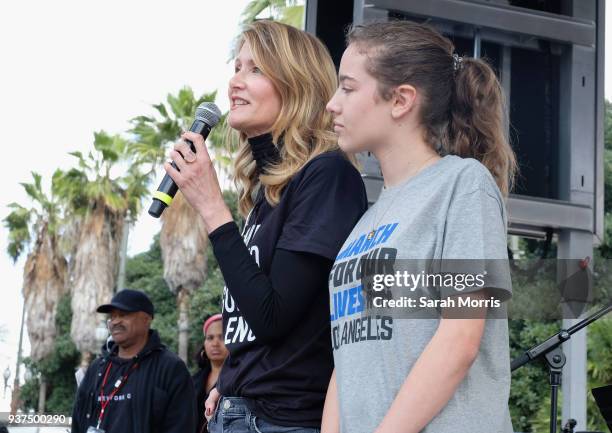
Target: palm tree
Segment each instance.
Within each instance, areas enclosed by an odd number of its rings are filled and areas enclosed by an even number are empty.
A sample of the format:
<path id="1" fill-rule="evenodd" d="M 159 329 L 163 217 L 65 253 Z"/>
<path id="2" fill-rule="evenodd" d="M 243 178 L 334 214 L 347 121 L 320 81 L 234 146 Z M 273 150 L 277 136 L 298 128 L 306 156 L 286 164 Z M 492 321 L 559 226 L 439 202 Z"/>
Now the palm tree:
<path id="1" fill-rule="evenodd" d="M 164 278 L 171 292 L 176 296 L 179 315 L 177 324 L 179 333 L 178 344 L 179 356 L 186 361 L 188 356 L 189 326 L 189 307 L 192 293 L 202 285 L 206 278 L 207 236 L 200 217 L 178 192 L 172 204 L 162 215 L 162 227 L 160 237 L 160 244 L 164 269 Z M 216 96 L 216 92 L 205 94 L 196 99 L 192 90 L 187 87 L 180 90 L 177 96 L 168 93 L 165 104 L 161 103 L 153 106 L 157 112 L 155 117 L 141 116 L 132 120 L 133 127 L 131 131 L 136 137 L 135 142 L 131 147 L 133 153 L 139 156 L 140 162 L 151 164 L 149 172 L 154 173 L 164 159 L 166 148 L 177 140 L 182 130 L 187 130 L 192 123 L 195 110 L 202 102 L 213 102 Z M 208 143 L 217 168 L 221 173 L 221 178 L 227 178 L 226 164 L 229 160 L 228 153 L 222 148 L 225 121 L 223 116 L 217 127 L 213 128 L 208 138 Z"/>
<path id="2" fill-rule="evenodd" d="M 133 126 L 130 132 L 134 135 L 134 139 L 130 146 L 130 152 L 136 157 L 137 164 L 150 164 L 146 175 L 153 176 L 164 160 L 169 146 L 176 142 L 182 130 L 187 130 L 191 125 L 196 108 L 204 102 L 214 102 L 216 98 L 216 91 L 204 94 L 196 98 L 191 87 L 183 87 L 176 96 L 169 93 L 166 98 L 166 103 L 152 104 L 156 112 L 155 116 L 139 116 L 131 120 Z M 227 176 L 227 168 L 232 160 L 229 150 L 224 147 L 226 128 L 226 113 L 221 118 L 216 127 L 211 130 L 207 140 L 209 151 L 214 158 L 216 168 Z"/>
<path id="3" fill-rule="evenodd" d="M 179 192 L 170 208 L 166 210 L 162 216 L 163 225 L 160 235 L 160 243 L 166 284 L 177 298 L 178 313 L 178 349 L 179 355 L 186 363 L 188 356 L 189 328 L 189 312 L 191 296 L 205 281 L 207 273 L 207 254 L 208 238 L 201 219 Z"/>
<path id="4" fill-rule="evenodd" d="M 251 0 L 242 13 L 241 24 L 244 26 L 256 20 L 259 15 L 263 13 L 268 9 L 268 15 L 266 18 L 281 22 L 300 29 L 303 29 L 304 9 L 303 1 L 293 0 Z"/>
<path id="5" fill-rule="evenodd" d="M 9 232 L 8 252 L 15 263 L 25 251 L 29 250 L 23 272 L 23 290 L 25 306 L 27 314 L 27 326 L 31 347 L 30 357 L 35 363 L 45 359 L 53 350 L 57 331 L 56 326 L 56 315 L 59 299 L 67 292 L 66 279 L 67 263 L 60 247 L 62 209 L 53 192 L 49 195 L 43 191 L 41 175 L 32 172 L 33 183 L 21 183 L 33 204 L 29 208 L 14 202 L 8 206 L 13 210 L 3 221 Z M 39 400 L 39 411 L 44 412 L 46 389 L 46 379 L 42 376 Z"/>
<path id="6" fill-rule="evenodd" d="M 83 357 L 82 361 L 84 365 L 88 364 L 91 354 L 96 353 L 96 328 L 101 324 L 95 312 L 97 306 L 110 300 L 116 287 L 119 251 L 123 226 L 128 218 L 135 218 L 139 211 L 142 197 L 148 192 L 146 188 L 147 179 L 136 164 L 129 164 L 128 141 L 117 135 L 112 136 L 102 131 L 94 134 L 94 152 L 90 152 L 85 156 L 80 152 L 71 152 L 78 162 L 77 167 L 64 171 L 57 171 L 54 177 L 57 195 L 63 199 L 71 216 L 76 223 L 75 237 L 76 241 L 72 252 L 69 280 L 72 293 L 71 305 L 73 312 L 71 327 L 71 336 Z M 127 163 L 128 167 L 124 174 L 115 176 L 114 172 L 119 170 L 122 163 Z"/>

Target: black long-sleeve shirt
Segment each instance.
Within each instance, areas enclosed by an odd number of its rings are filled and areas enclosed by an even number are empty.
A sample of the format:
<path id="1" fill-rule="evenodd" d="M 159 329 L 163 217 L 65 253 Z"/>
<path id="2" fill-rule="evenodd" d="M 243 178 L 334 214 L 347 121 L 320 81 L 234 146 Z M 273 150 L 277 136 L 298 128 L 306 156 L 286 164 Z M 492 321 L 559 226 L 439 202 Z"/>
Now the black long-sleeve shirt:
<path id="1" fill-rule="evenodd" d="M 289 333 L 308 310 L 321 287 L 326 284 L 333 260 L 316 254 L 293 251 L 277 248 L 274 252 L 268 276 L 261 270 L 247 249 L 237 226 L 233 221 L 220 227 L 211 234 L 210 238 L 221 269 L 229 270 L 224 275 L 226 284 L 249 326 L 260 342 L 267 343 L 283 337 Z"/>
<path id="2" fill-rule="evenodd" d="M 260 193 L 241 236 L 235 223 L 227 223 L 210 234 L 210 239 L 226 283 L 223 299 L 223 315 L 225 343 L 230 353 L 220 374 L 218 388 L 222 395 L 252 398 L 256 415 L 272 423 L 287 426 L 319 427 L 326 390 L 333 365 L 330 338 L 330 313 L 327 280 L 331 265 L 346 237 L 367 207 L 365 190 L 360 174 L 340 152 L 328 152 L 312 159 L 294 176 L 284 190 L 279 203 L 272 208 Z M 269 147 L 270 136 L 256 139 Z"/>

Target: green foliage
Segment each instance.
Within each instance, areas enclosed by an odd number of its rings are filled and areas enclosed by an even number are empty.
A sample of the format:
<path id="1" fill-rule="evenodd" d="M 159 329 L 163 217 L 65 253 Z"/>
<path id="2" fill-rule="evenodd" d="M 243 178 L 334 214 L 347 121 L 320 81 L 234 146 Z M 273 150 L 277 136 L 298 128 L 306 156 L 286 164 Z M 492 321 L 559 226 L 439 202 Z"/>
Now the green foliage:
<path id="1" fill-rule="evenodd" d="M 74 343 L 70 337 L 70 326 L 72 315 L 69 295 L 65 295 L 58 303 L 56 320 L 57 334 L 53 352 L 46 358 L 39 362 L 35 362 L 28 358 L 24 362 L 31 372 L 33 377 L 22 386 L 21 393 L 25 410 L 37 409 L 39 393 L 39 375 L 45 378 L 47 383 L 46 406 L 46 412 L 56 414 L 67 414 L 71 412 L 73 399 L 76 391 L 76 382 L 74 374 L 79 362 L 80 355 Z"/>
<path id="2" fill-rule="evenodd" d="M 612 103 L 605 100 L 604 127 L 604 209 L 605 213 L 604 226 L 604 242 L 596 249 L 594 257 L 595 295 L 597 301 L 601 304 L 610 302 L 612 298 L 612 262 L 608 259 L 612 258 Z M 612 383 L 612 317 L 609 315 L 589 325 L 587 332 L 588 344 L 587 362 L 588 378 L 588 389 Z M 587 405 L 589 430 L 598 431 L 606 431 L 607 427 L 589 391 Z"/>
<path id="3" fill-rule="evenodd" d="M 32 172 L 33 183 L 21 183 L 32 204 L 29 208 L 13 202 L 7 206 L 12 210 L 3 221 L 4 225 L 9 231 L 9 242 L 6 250 L 14 262 L 23 254 L 30 245 L 31 241 L 39 238 L 43 231 L 47 231 L 49 236 L 55 236 L 58 232 L 62 216 L 62 209 L 58 199 L 54 193 L 56 182 L 55 178 L 52 179 L 51 194 L 45 193 L 42 186 L 42 177 L 37 172 Z"/>
<path id="4" fill-rule="evenodd" d="M 303 28 L 304 8 L 304 2 L 295 0 L 252 0 L 246 7 L 241 16 L 241 25 L 245 26 L 259 18 L 271 19 L 301 29 Z M 266 14 L 266 9 L 270 12 L 264 17 L 260 17 L 260 14 Z"/>
<path id="5" fill-rule="evenodd" d="M 605 100 L 604 135 L 604 209 L 605 213 L 604 228 L 604 242 L 599 248 L 602 256 L 606 258 L 612 258 L 612 103 Z"/>
<path id="6" fill-rule="evenodd" d="M 9 231 L 9 241 L 7 251 L 10 257 L 11 257 L 15 263 L 29 244 L 31 240 L 30 227 L 30 223 L 32 216 L 32 211 L 16 203 L 9 204 L 9 208 L 13 209 L 11 213 L 3 220 L 5 226 Z"/>
<path id="7" fill-rule="evenodd" d="M 40 382 L 38 377 L 33 377 L 22 385 L 20 389 L 20 396 L 22 403 L 22 408 L 26 411 L 33 410 L 37 410 L 38 406 L 38 402 Z M 30 358 L 25 358 L 24 361 L 25 366 L 31 370 L 29 371 L 35 371 L 35 367 L 31 363 Z"/>
<path id="8" fill-rule="evenodd" d="M 608 213 L 612 208 L 612 188 L 608 188 L 608 186 L 612 186 L 612 149 L 607 148 L 607 145 L 604 151 L 604 208 Z"/>
<path id="9" fill-rule="evenodd" d="M 238 223 L 242 221 L 242 217 L 239 212 L 238 207 L 238 200 L 239 198 L 237 192 L 229 190 L 223 192 L 224 201 L 229 208 L 234 220 Z"/>
<path id="10" fill-rule="evenodd" d="M 543 362 L 539 361 L 523 367 L 512 373 L 512 383 L 509 403 L 514 429 L 525 432 L 548 432 L 550 406 L 549 401 L 550 386 L 547 367 Z M 612 383 L 612 326 L 609 318 L 600 320 L 590 325 L 587 330 L 588 346 L 588 389 L 605 384 Z M 511 355 L 512 360 L 525 350 L 543 341 L 561 329 L 562 325 L 561 321 L 509 320 Z M 599 250 L 595 250 L 594 269 L 594 284 L 595 302 L 609 302 L 612 276 L 612 264 L 602 258 Z M 539 292 L 545 289 L 546 279 L 537 268 L 531 282 L 526 278 L 513 278 L 513 288 L 516 293 L 520 291 L 522 300 L 528 302 L 538 297 L 538 306 L 544 303 Z M 590 393 L 587 402 L 589 430 L 598 431 L 605 431 L 603 420 Z M 531 261 L 546 251 L 542 242 L 523 242 L 523 250 Z M 549 256 L 556 257 L 556 252 L 549 252 Z M 525 294 L 533 292 L 538 293 L 531 296 Z M 556 249 L 553 243 L 550 250 Z M 552 265 L 554 260 L 545 264 Z"/>
<path id="11" fill-rule="evenodd" d="M 588 381 L 587 389 L 608 385 L 612 383 L 612 318 L 608 316 L 597 321 L 589 326 L 588 331 L 588 346 L 587 359 Z M 596 431 L 606 431 L 606 424 L 597 406 L 591 393 L 589 391 L 587 400 L 588 420 L 588 424 L 589 430 Z"/>
<path id="12" fill-rule="evenodd" d="M 604 147 L 608 150 L 612 150 L 612 102 L 605 100 L 604 105 Z"/>
<path id="13" fill-rule="evenodd" d="M 163 343 L 167 345 L 169 349 L 176 352 L 178 343 L 176 326 L 177 318 L 176 299 L 168 289 L 163 278 L 163 268 L 159 243 L 159 235 L 157 235 L 148 251 L 137 255 L 127 260 L 126 265 L 126 286 L 132 289 L 141 290 L 145 292 L 151 299 L 155 307 L 155 316 L 151 327 L 157 330 Z"/>
<path id="14" fill-rule="evenodd" d="M 182 131 L 187 130 L 193 122 L 195 111 L 200 104 L 206 102 L 214 102 L 216 95 L 216 91 L 196 97 L 190 87 L 184 87 L 176 95 L 168 94 L 165 102 L 152 105 L 156 112 L 150 116 L 139 116 L 131 119 L 133 139 L 129 146 L 130 152 L 136 156 L 138 165 L 151 164 L 148 173 L 152 174 L 159 165 L 164 161 L 166 149 L 178 140 Z M 218 124 L 211 132 L 208 138 L 208 145 L 215 149 L 221 149 L 224 141 L 225 127 L 225 120 L 226 114 L 224 114 Z"/>
<path id="15" fill-rule="evenodd" d="M 197 354 L 202 346 L 204 340 L 202 331 L 202 327 L 205 320 L 212 315 L 222 311 L 221 307 L 224 282 L 221 272 L 212 253 L 210 247 L 208 250 L 208 275 L 202 288 L 194 292 L 192 296 L 189 314 L 190 320 L 190 330 L 189 335 L 190 339 L 189 346 L 189 353 L 193 355 Z M 192 368 L 196 368 L 193 364 L 193 356 L 190 356 L 189 363 Z"/>
<path id="16" fill-rule="evenodd" d="M 514 431 L 532 432 L 532 424 L 545 397 L 549 395 L 548 375 L 546 367 L 538 361 L 525 366 L 512 373 L 512 382 L 509 402 Z M 511 355 L 512 360 L 529 348 L 543 341 L 560 329 L 560 322 L 553 322 L 545 323 L 523 320 L 510 320 L 509 324 Z"/>
<path id="17" fill-rule="evenodd" d="M 125 213 L 134 220 L 141 208 L 141 199 L 148 194 L 148 174 L 141 172 L 139 166 L 133 163 L 127 140 L 118 135 L 110 135 L 103 131 L 94 132 L 94 152 L 90 151 L 85 157 L 82 152 L 73 152 L 69 153 L 77 159 L 77 167 L 64 171 L 58 169 L 54 174 L 54 191 L 67 205 L 71 213 L 75 215 L 82 215 L 87 213 L 97 204 L 102 204 L 111 210 L 118 213 Z M 122 163 L 128 165 L 121 176 L 113 176 L 112 172 Z"/>
<path id="18" fill-rule="evenodd" d="M 595 322 L 588 327 L 587 378 L 587 390 L 612 383 L 612 319 L 608 317 Z M 550 406 L 547 368 L 543 364 L 540 366 L 542 382 L 540 389 L 540 402 L 534 401 L 532 407 L 538 408 L 533 416 L 529 431 L 540 433 L 547 433 L 549 429 Z M 579 430 L 598 431 L 607 431 L 607 427 L 591 393 L 587 392 L 587 429 L 579 428 Z M 566 422 L 567 418 L 560 413 L 558 420 L 559 426 Z M 562 405 L 563 394 L 559 391 L 559 409 Z M 518 429 L 516 423 L 513 428 Z"/>

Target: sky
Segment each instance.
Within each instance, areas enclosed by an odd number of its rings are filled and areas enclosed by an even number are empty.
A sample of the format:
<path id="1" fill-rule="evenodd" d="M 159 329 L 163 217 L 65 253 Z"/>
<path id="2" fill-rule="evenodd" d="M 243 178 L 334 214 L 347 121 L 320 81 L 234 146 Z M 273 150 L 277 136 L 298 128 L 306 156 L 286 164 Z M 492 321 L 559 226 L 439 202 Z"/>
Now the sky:
<path id="1" fill-rule="evenodd" d="M 5 185 L 0 204 L 0 220 L 10 212 L 6 205 L 11 202 L 28 203 L 20 183 L 31 181 L 30 171 L 36 171 L 48 180 L 55 168 L 70 168 L 74 161 L 67 153 L 74 150 L 87 151 L 92 147 L 94 131 L 103 129 L 111 133 L 122 133 L 129 128 L 128 120 L 138 115 L 153 113 L 149 105 L 163 101 L 167 93 L 175 93 L 185 85 L 192 87 L 197 95 L 218 89 L 217 103 L 223 112 L 227 110 L 226 87 L 233 68 L 229 61 L 233 38 L 238 34 L 238 18 L 249 0 L 226 0 L 222 2 L 203 0 L 175 0 L 171 2 L 132 0 L 95 2 L 71 0 L 22 0 L 0 2 L 0 143 L 5 152 L 5 164 L 0 173 L 0 184 Z M 14 265 L 6 254 L 7 230 L 2 226 L 0 230 L 0 273 L 2 277 L 0 309 L 0 375 L 8 365 L 14 374 L 23 298 L 21 293 L 23 258 Z M 159 221 L 147 216 L 145 208 L 129 236 L 128 255 L 147 250 L 155 233 L 159 231 Z M 612 100 L 612 55 L 606 55 L 605 98 Z M 0 413 L 9 409 L 0 387 Z M 612 42 L 609 31 L 606 35 L 606 53 L 610 52 Z M 24 354 L 28 353 L 30 346 L 25 335 Z M 606 22 L 612 13 L 612 8 L 606 8 Z"/>

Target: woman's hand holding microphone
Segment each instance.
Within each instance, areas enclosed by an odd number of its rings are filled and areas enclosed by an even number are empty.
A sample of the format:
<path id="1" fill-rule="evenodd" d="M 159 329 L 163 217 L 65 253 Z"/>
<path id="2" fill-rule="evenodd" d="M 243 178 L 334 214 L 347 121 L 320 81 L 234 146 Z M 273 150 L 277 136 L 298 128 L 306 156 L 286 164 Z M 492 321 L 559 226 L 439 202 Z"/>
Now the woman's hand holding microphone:
<path id="1" fill-rule="evenodd" d="M 196 133 L 188 131 L 181 135 L 182 140 L 178 141 L 170 153 L 170 157 L 181 171 L 176 170 L 169 162 L 164 163 L 164 168 L 174 181 L 187 201 L 203 218 L 206 230 L 210 233 L 220 226 L 233 220 L 232 214 L 224 201 L 216 172 L 202 136 Z M 185 140 L 191 141 L 196 149 L 195 153 L 191 150 L 190 146 Z"/>

